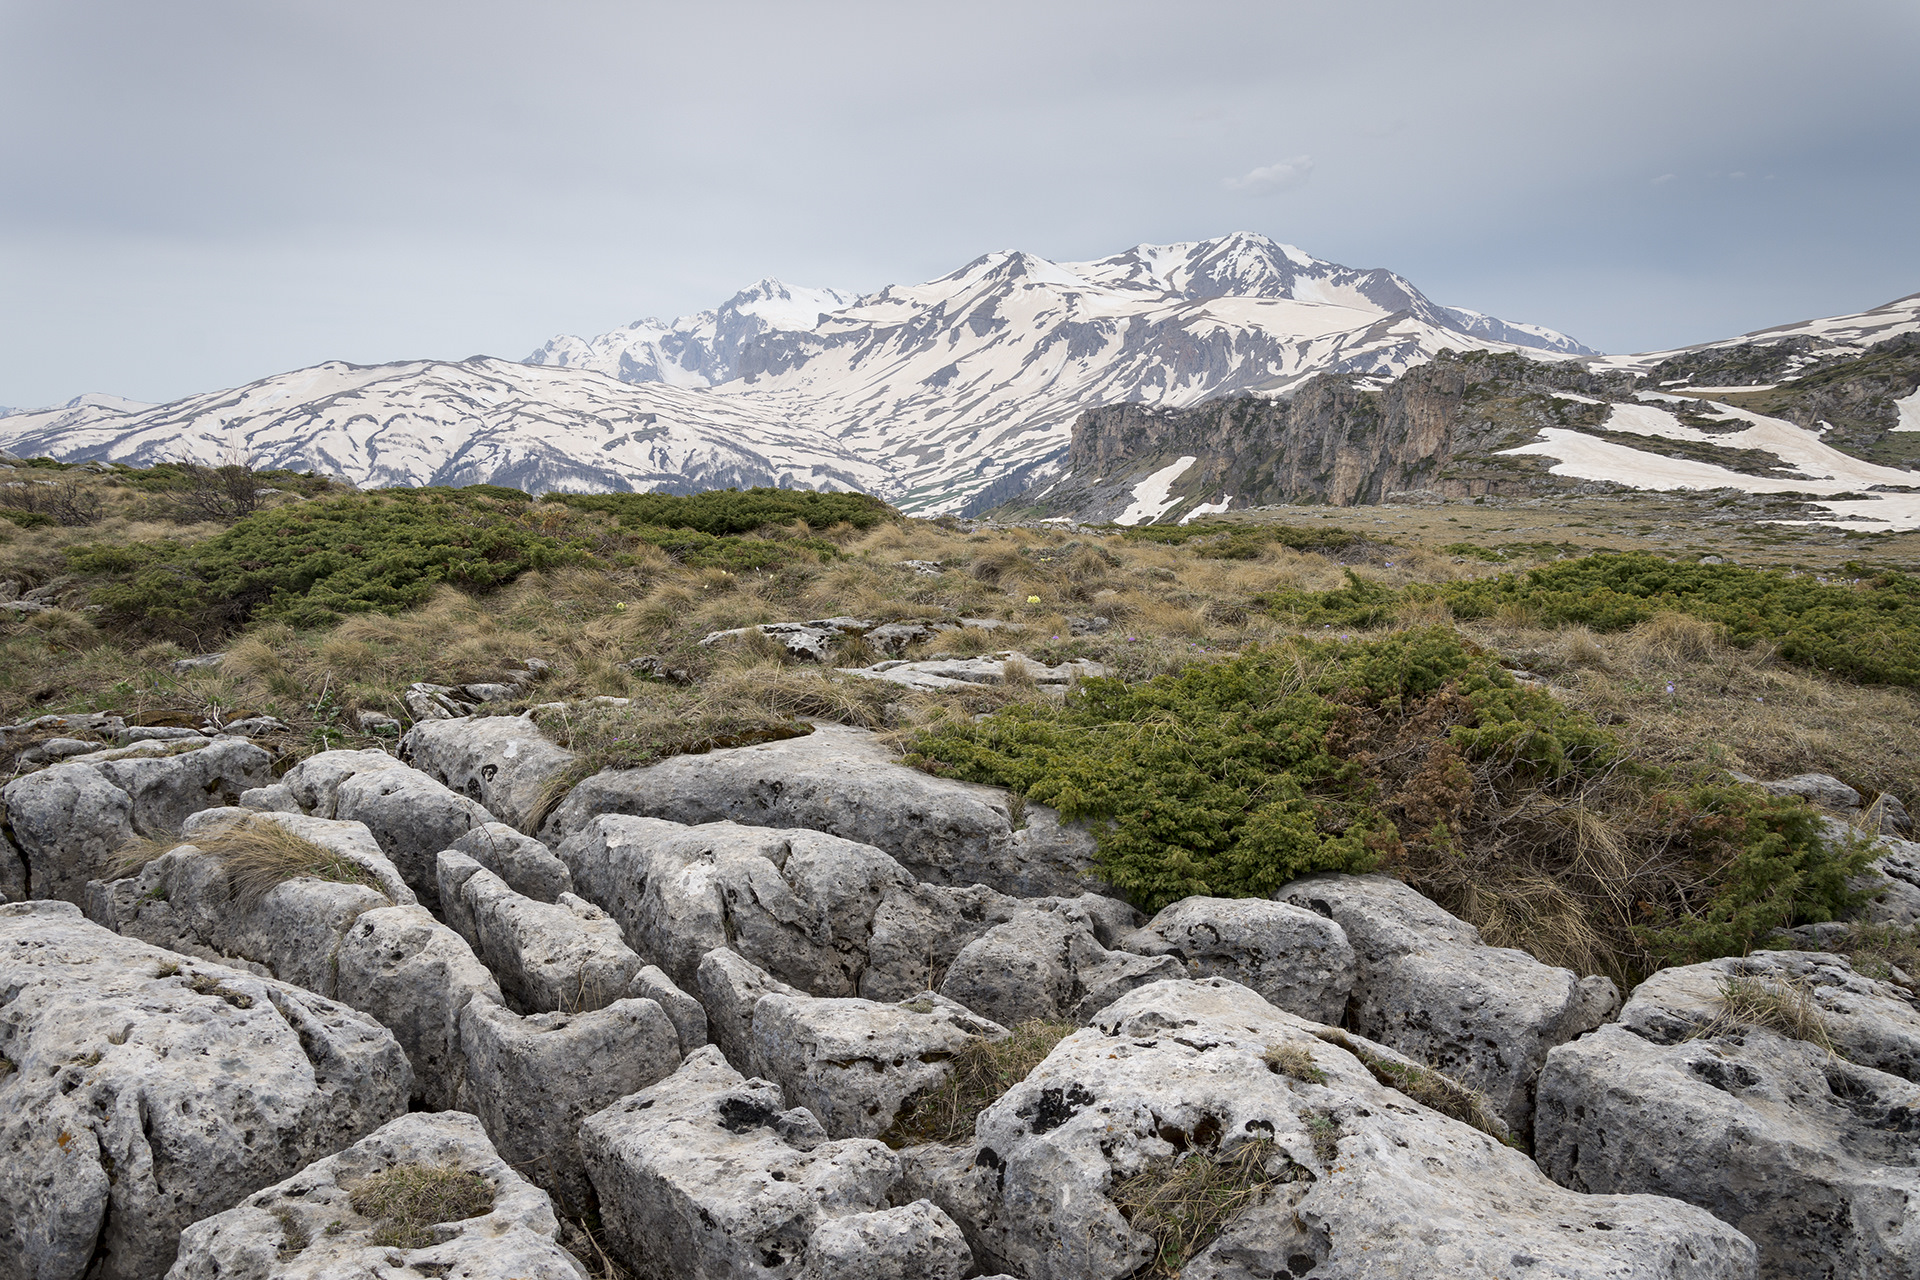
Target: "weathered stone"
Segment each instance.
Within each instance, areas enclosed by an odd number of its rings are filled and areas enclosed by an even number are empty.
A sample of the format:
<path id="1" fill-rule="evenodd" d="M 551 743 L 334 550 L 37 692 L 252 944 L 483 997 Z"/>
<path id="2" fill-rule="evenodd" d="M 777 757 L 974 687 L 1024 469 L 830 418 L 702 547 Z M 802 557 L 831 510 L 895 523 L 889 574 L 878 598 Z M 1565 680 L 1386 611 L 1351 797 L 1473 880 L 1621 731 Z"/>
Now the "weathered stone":
<path id="1" fill-rule="evenodd" d="M 469 856 L 502 879 L 517 892 L 543 902 L 556 902 L 561 892 L 573 892 L 573 884 L 566 866 L 541 842 L 501 822 L 489 822 L 473 829 L 449 846 L 454 851 Z"/>
<path id="2" fill-rule="evenodd" d="M 558 848 L 583 895 L 607 908 L 637 951 L 654 958 L 677 982 L 691 987 L 701 956 L 722 945 L 814 995 L 851 995 L 860 989 L 875 912 L 888 897 L 912 896 L 918 887 L 912 876 L 880 849 L 813 831 L 755 827 L 719 822 L 690 827 L 660 819 L 608 816 L 597 818 Z"/>
<path id="3" fill-rule="evenodd" d="M 23 855 L 4 830 L 0 830 L 0 902 L 24 900 L 28 895 L 28 871 Z"/>
<path id="4" fill-rule="evenodd" d="M 446 922 L 464 937 L 498 979 L 509 1006 L 519 1013 L 592 1011 L 634 994 L 631 988 L 645 962 L 624 942 L 619 925 L 603 910 L 568 892 L 555 904 L 542 903 L 514 892 L 505 882 L 464 855 L 448 850 L 438 854 L 438 892 Z"/>
<path id="5" fill-rule="evenodd" d="M 1216 978 L 1162 982 L 1126 994 L 1089 1027 L 1065 1038 L 1039 1067 L 981 1114 L 967 1148 L 909 1148 L 906 1194 L 926 1195 L 963 1225 L 984 1269 L 1001 1268 L 1032 1280 L 1114 1280 L 1139 1273 L 1153 1258 L 1153 1240 L 1130 1224 L 1112 1197 L 1125 1180 L 1184 1160 L 1234 1158 L 1254 1141 L 1268 1187 L 1182 1274 L 1429 1279 L 1438 1276 L 1745 1278 L 1753 1268 L 1752 1244 L 1701 1209 L 1653 1196 L 1576 1196 L 1548 1181 L 1522 1153 L 1386 1087 L 1352 1054 L 1318 1037 L 1324 1029 L 1273 1007 L 1248 988 Z"/>
<path id="6" fill-rule="evenodd" d="M 300 808 L 290 789 L 284 783 L 275 783 L 268 786 L 250 789 L 242 793 L 238 802 L 238 807 L 267 812 L 301 813 Z"/>
<path id="7" fill-rule="evenodd" d="M 703 646 L 710 646 L 727 639 L 734 639 L 755 633 L 767 636 L 778 641 L 794 656 L 805 660 L 824 663 L 829 659 L 836 643 L 844 636 L 861 634 L 872 629 L 875 624 L 871 621 L 842 616 L 803 622 L 770 623 L 709 633 L 698 642 Z"/>
<path id="8" fill-rule="evenodd" d="M 288 787 L 303 811 L 322 818 L 334 818 L 336 794 L 340 785 L 358 773 L 386 769 L 406 767 L 398 759 L 384 751 L 375 749 L 361 750 L 337 749 L 318 753 L 298 763 L 284 775 L 282 783 Z"/>
<path id="9" fill-rule="evenodd" d="M 0 1089 L 0 1275 L 38 1280 L 158 1280 L 172 1262 L 180 1230 L 355 1140 L 405 1111 L 411 1075 L 395 1037 L 371 1019 L 297 987 L 159 949 L 88 923 L 71 904 L 43 901 L 0 905 L 0 1052 L 7 1062 Z"/>
<path id="10" fill-rule="evenodd" d="M 1577 1190 L 1652 1192 L 1697 1204 L 1744 1231 L 1760 1248 L 1760 1275 L 1776 1280 L 1911 1277 L 1920 1273 L 1920 1168 L 1914 1164 L 1915 1133 L 1920 1131 L 1920 1013 L 1900 989 L 1859 976 L 1839 956 L 1801 952 L 1758 952 L 1749 956 L 1663 970 L 1634 990 L 1617 1023 L 1550 1052 L 1540 1083 L 1534 1147 L 1541 1166 L 1553 1179 Z M 1828 1049 L 1734 1017 L 1724 1003 L 1731 982 L 1793 1005 L 1803 1000 L 1834 1046 Z"/>
<path id="11" fill-rule="evenodd" d="M 923 1199 L 897 1208 L 828 1219 L 815 1230 L 801 1280 L 960 1280 L 971 1267 L 972 1257 L 960 1228 L 931 1202 Z"/>
<path id="12" fill-rule="evenodd" d="M 181 1234 L 179 1256 L 167 1280 L 359 1280 L 374 1276 L 457 1276 L 464 1280 L 586 1280 L 586 1269 L 558 1244 L 559 1224 L 547 1195 L 524 1179 L 492 1148 L 475 1117 L 457 1112 L 401 1116 L 350 1147 L 248 1197 L 233 1208 L 194 1224 Z M 352 1190 L 388 1170 L 411 1166 L 448 1168 L 479 1176 L 492 1189 L 493 1203 L 484 1213 L 433 1226 L 434 1243 L 418 1249 L 375 1242 L 383 1221 L 364 1215 L 353 1207 Z"/>
<path id="13" fill-rule="evenodd" d="M 1032 1019 L 1085 1021 L 1128 990 L 1154 981 L 1186 976 L 1186 967 L 1173 956 L 1145 956 L 1107 950 L 1098 941 L 1088 920 L 1069 905 L 1055 910 L 1026 910 L 989 930 L 965 946 L 949 965 L 939 991 L 983 1016 L 1010 1026 Z"/>
<path id="14" fill-rule="evenodd" d="M 288 772 L 285 780 L 297 799 L 314 815 L 363 822 L 422 902 L 431 909 L 438 910 L 435 857 L 470 832 L 494 820 L 479 803 L 454 792 L 432 778 L 377 751 L 319 753 Z"/>
<path id="15" fill-rule="evenodd" d="M 585 828 L 598 814 L 628 814 L 691 824 L 730 821 L 752 826 L 809 829 L 872 845 L 887 852 L 920 881 L 943 885 L 980 884 L 1016 896 L 1076 895 L 1095 888 L 1092 836 L 1080 827 L 1062 824 L 1052 809 L 1026 804 L 1023 827 L 1015 831 L 1006 791 L 940 778 L 904 766 L 868 731 L 821 723 L 810 735 L 776 742 L 674 758 L 637 770 L 610 770 L 582 781 L 556 809 L 540 833 L 550 846 Z"/>
<path id="16" fill-rule="evenodd" d="M 1319 875 L 1298 880 L 1278 891 L 1274 897 L 1330 918 L 1341 927 L 1355 953 L 1358 970 L 1346 1023 L 1352 1030 L 1429 1063 L 1484 1095 L 1506 1124 L 1523 1139 L 1531 1128 L 1534 1084 L 1548 1049 L 1598 1026 L 1618 1008 L 1618 994 L 1607 978 L 1577 978 L 1571 971 L 1544 965 L 1519 950 L 1483 946 L 1478 931 L 1400 882 L 1381 876 Z"/>
<path id="17" fill-rule="evenodd" d="M 417 899 L 365 826 L 360 822 L 329 819 L 302 814 L 228 807 L 204 810 L 187 819 L 180 829 L 183 839 L 189 840 L 231 823 L 259 820 L 271 821 L 292 833 L 322 846 L 365 869 L 374 879 L 379 890 L 395 905 L 413 905 Z"/>
<path id="18" fill-rule="evenodd" d="M 830 1141 L 810 1111 L 787 1108 L 777 1085 L 741 1077 L 711 1045 L 690 1055 L 673 1076 L 586 1119 L 581 1130 L 581 1144 L 608 1237 L 630 1265 L 646 1265 L 668 1280 L 733 1280 L 739 1276 L 782 1280 L 806 1274 L 820 1226 L 830 1220 L 884 1209 L 899 1177 L 899 1159 L 880 1142 L 864 1139 Z"/>
<path id="19" fill-rule="evenodd" d="M 550 1013 L 521 1017 L 487 999 L 473 999 L 460 1014 L 461 1041 L 473 1107 L 504 1157 L 557 1197 L 568 1213 L 581 1214 L 593 1204 L 576 1136 L 583 1118 L 671 1074 L 683 1058 L 676 1030 L 656 1001 L 630 998 L 584 1014 Z"/>
<path id="20" fill-rule="evenodd" d="M 1123 941 L 1122 946 L 1141 955 L 1171 955 L 1184 963 L 1195 977 L 1225 977 L 1253 989 L 1276 1006 L 1312 1021 L 1338 1025 L 1357 976 L 1356 956 L 1343 931 L 1333 920 L 1289 903 L 1262 900 L 1194 897 L 1164 907 L 1146 926 Z"/>
<path id="21" fill-rule="evenodd" d="M 709 1038 L 728 1060 L 754 1076 L 766 1076 L 767 1068 L 756 1057 L 753 1038 L 753 1017 L 759 1001 L 771 994 L 804 997 L 808 994 L 784 983 L 723 946 L 704 955 L 697 969 L 697 988 L 706 1013 Z"/>
<path id="22" fill-rule="evenodd" d="M 120 848 L 136 836 L 157 836 L 175 831 L 194 812 L 236 802 L 241 792 L 269 781 L 269 755 L 259 748 L 237 740 L 222 740 L 176 753 L 172 744 L 154 742 L 82 755 L 13 781 L 0 791 L 16 841 L 28 869 L 30 896 L 83 903 L 86 883 L 105 872 Z"/>
<path id="23" fill-rule="evenodd" d="M 414 766 L 454 790 L 478 802 L 506 824 L 524 831 L 533 826 L 543 814 L 549 784 L 573 764 L 575 754 L 548 741 L 528 716 L 488 716 L 445 720 L 422 720 L 403 738 L 402 749 Z"/>
<path id="24" fill-rule="evenodd" d="M 1062 692 L 1075 680 L 1110 675 L 1110 669 L 1101 663 L 1078 659 L 1051 667 L 1012 650 L 988 656 L 972 657 L 951 656 L 918 661 L 885 661 L 866 667 L 840 668 L 842 674 L 888 681 L 916 691 L 930 692 L 973 686 L 995 686 L 1012 681 L 1030 681 L 1044 690 Z"/>
<path id="25" fill-rule="evenodd" d="M 1878 890 L 1878 895 L 1861 910 L 1860 917 L 1865 923 L 1907 928 L 1920 924 L 1920 843 L 1883 835 L 1876 843 L 1877 856 L 1867 867 L 1868 872 L 1849 887 Z"/>
<path id="26" fill-rule="evenodd" d="M 824 999 L 769 992 L 754 1004 L 752 1018 L 753 1061 L 784 1089 L 786 1099 L 810 1110 L 832 1138 L 876 1137 L 887 1131 L 908 1099 L 942 1085 L 951 1074 L 950 1056 L 975 1039 L 1003 1037 L 1006 1029 L 930 992 L 894 1005 L 856 999 Z"/>
<path id="27" fill-rule="evenodd" d="M 1843 810 L 1858 809 L 1862 797 L 1854 788 L 1829 775 L 1821 773 L 1806 773 L 1775 781 L 1759 783 L 1761 787 L 1777 796 L 1796 796 L 1823 807 Z"/>
<path id="28" fill-rule="evenodd" d="M 499 987 L 462 938 L 419 906 L 379 908 L 361 913 L 342 937 L 336 956 L 335 998 L 379 1019 L 401 1042 L 413 1067 L 416 1101 L 426 1109 L 472 1109 L 466 1075 L 466 1056 L 460 1040 L 460 1015 L 468 1003 L 478 998 L 504 1004 Z"/>

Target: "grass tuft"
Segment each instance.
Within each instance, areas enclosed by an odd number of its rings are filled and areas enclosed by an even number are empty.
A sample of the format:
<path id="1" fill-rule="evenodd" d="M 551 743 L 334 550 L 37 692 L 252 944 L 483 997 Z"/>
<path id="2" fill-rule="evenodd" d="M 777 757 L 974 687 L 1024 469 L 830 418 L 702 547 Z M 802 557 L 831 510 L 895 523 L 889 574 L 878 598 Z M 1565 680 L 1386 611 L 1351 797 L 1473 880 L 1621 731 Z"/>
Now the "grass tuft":
<path id="1" fill-rule="evenodd" d="M 357 1213 L 380 1222 L 371 1239 L 373 1245 L 408 1249 L 425 1248 L 439 1241 L 431 1227 L 489 1213 L 495 1201 L 495 1189 L 483 1176 L 447 1165 L 413 1163 L 394 1166 L 365 1180 L 350 1192 L 350 1203 Z"/>
<path id="2" fill-rule="evenodd" d="M 359 884 L 378 889 L 380 885 L 373 873 L 340 853 L 298 835 L 267 817 L 249 816 L 187 838 L 175 835 L 144 838 L 122 847 L 110 873 L 115 878 L 127 877 L 165 853 L 187 844 L 222 861 L 237 899 L 251 905 L 280 883 L 303 876 L 347 884 Z"/>
<path id="3" fill-rule="evenodd" d="M 1109 1195 L 1132 1227 L 1153 1237 L 1155 1252 L 1146 1276 L 1177 1277 L 1188 1261 L 1211 1243 L 1237 1214 L 1260 1201 L 1270 1187 L 1293 1178 L 1265 1172 L 1279 1148 L 1270 1139 L 1256 1139 L 1220 1157 L 1193 1151 L 1167 1164 L 1151 1167 L 1119 1183 Z M 1288 1171 L 1296 1177 L 1306 1173 L 1296 1168 Z"/>
<path id="4" fill-rule="evenodd" d="M 1432 1067 L 1413 1064 L 1372 1052 L 1339 1030 L 1319 1032 L 1322 1039 L 1348 1052 L 1361 1061 L 1379 1083 L 1398 1091 L 1420 1104 L 1490 1135 L 1503 1142 L 1510 1141 L 1506 1126 L 1495 1114 L 1483 1095 Z"/>
<path id="5" fill-rule="evenodd" d="M 980 1037 L 971 1039 L 950 1058 L 951 1070 L 944 1084 L 913 1099 L 883 1138 L 892 1146 L 961 1142 L 972 1136 L 977 1117 L 1042 1062 L 1060 1041 L 1077 1029 L 1071 1022 L 1035 1020 L 1015 1025 L 1007 1036 L 995 1039 Z"/>
<path id="6" fill-rule="evenodd" d="M 1326 1073 L 1315 1065 L 1311 1052 L 1301 1045 L 1288 1044 L 1271 1046 L 1264 1052 L 1263 1059 L 1269 1070 L 1301 1082 L 1317 1084 L 1324 1083 L 1327 1078 Z"/>
<path id="7" fill-rule="evenodd" d="M 1693 1033 L 1689 1039 L 1706 1038 L 1747 1027 L 1762 1027 L 1814 1045 L 1832 1056 L 1837 1053 L 1825 1021 L 1809 987 L 1804 981 L 1745 977 L 1731 975 L 1722 983 L 1721 1013 Z"/>

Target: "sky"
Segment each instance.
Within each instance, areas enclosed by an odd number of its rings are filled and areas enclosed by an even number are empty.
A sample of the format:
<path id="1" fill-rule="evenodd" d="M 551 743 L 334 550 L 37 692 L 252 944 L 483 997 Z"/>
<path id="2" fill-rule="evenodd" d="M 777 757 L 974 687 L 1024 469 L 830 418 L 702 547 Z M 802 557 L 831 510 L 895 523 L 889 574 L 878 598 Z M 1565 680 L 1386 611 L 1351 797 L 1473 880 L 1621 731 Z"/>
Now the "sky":
<path id="1" fill-rule="evenodd" d="M 343 0 L 0 1 L 0 405 L 41 406 L 93 391 L 161 401 L 320 362 L 526 355 L 548 338 L 706 309 L 763 276 L 859 291 L 933 278 L 997 248 L 1068 261 L 1246 229 L 1350 266 L 1395 269 L 1436 301 L 1557 328 L 1607 352 L 1659 349 L 1874 305 L 1920 290 L 1920 6 L 1913 0 L 1245 3 L 1222 0 L 932 3 Z"/>

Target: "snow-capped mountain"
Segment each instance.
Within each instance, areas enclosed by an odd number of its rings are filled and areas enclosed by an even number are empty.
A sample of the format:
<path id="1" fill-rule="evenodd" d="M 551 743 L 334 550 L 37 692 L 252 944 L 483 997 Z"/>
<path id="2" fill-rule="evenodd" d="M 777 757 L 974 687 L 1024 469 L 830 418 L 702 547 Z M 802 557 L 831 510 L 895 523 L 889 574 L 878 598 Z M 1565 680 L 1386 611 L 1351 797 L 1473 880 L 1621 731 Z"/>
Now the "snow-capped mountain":
<path id="1" fill-rule="evenodd" d="M 1141 246 L 1098 261 L 1057 263 L 1022 252 L 992 252 L 935 281 L 890 287 L 821 315 L 812 327 L 768 325 L 730 351 L 700 349 L 693 340 L 710 330 L 704 312 L 672 326 L 689 337 L 663 375 L 652 347 L 616 372 L 626 380 L 672 380 L 695 368 L 732 369 L 734 380 L 715 384 L 717 394 L 751 398 L 813 420 L 840 442 L 887 469 L 893 480 L 885 495 L 908 511 L 928 513 L 980 508 L 1033 482 L 1063 455 L 1075 416 L 1094 405 L 1139 401 L 1176 407 L 1233 391 L 1278 394 L 1315 373 L 1344 370 L 1394 375 L 1446 348 L 1490 348 L 1556 356 L 1595 354 L 1563 334 L 1439 306 L 1392 272 L 1341 267 L 1261 236 L 1239 233 L 1210 241 Z M 651 333 L 642 327 L 592 339 L 557 339 L 530 359 L 549 364 L 580 350 L 613 352 L 625 334 Z M 756 301 L 770 285 L 764 282 L 740 297 Z"/>
<path id="2" fill-rule="evenodd" d="M 686 489 L 733 482 L 864 488 L 920 515 L 983 509 L 1057 469 L 1077 415 L 1092 406 L 1135 402 L 1175 408 L 1230 392 L 1278 395 L 1319 372 L 1395 375 L 1449 348 L 1506 350 L 1555 359 L 1594 354 L 1563 334 L 1435 304 L 1394 272 L 1345 268 L 1260 236 L 1241 233 L 1206 241 L 1138 247 L 1098 261 L 1055 263 L 1024 252 L 992 252 L 939 279 L 858 297 L 764 280 L 713 310 L 666 323 L 649 320 L 591 339 L 557 336 L 520 365 L 489 359 L 360 367 L 331 363 L 155 408 L 103 405 L 0 417 L 0 446 L 67 457 L 138 461 L 185 455 L 218 461 L 244 449 L 257 465 L 318 467 L 362 484 L 503 483 L 534 489 Z"/>
<path id="3" fill-rule="evenodd" d="M 851 304 L 856 297 L 831 289 L 807 289 L 764 278 L 716 308 L 666 322 L 648 318 L 591 339 L 559 334 L 526 358 L 526 363 L 593 370 L 629 382 L 663 382 L 674 386 L 705 387 L 732 380 L 742 347 L 769 331 L 812 330 L 826 314 Z"/>
<path id="4" fill-rule="evenodd" d="M 139 412 L 101 404 L 82 420 L 76 412 L 17 414 L 0 419 L 0 436 L 15 453 L 144 465 L 174 459 L 219 464 L 243 457 L 255 466 L 337 474 L 361 486 L 496 483 L 537 491 L 640 490 L 686 492 L 713 487 L 767 485 L 813 489 L 879 491 L 887 473 L 804 423 L 791 422 L 759 403 L 658 384 L 630 385 L 594 372 L 542 367 L 482 357 L 456 363 L 419 361 L 366 367 L 332 362 Z"/>

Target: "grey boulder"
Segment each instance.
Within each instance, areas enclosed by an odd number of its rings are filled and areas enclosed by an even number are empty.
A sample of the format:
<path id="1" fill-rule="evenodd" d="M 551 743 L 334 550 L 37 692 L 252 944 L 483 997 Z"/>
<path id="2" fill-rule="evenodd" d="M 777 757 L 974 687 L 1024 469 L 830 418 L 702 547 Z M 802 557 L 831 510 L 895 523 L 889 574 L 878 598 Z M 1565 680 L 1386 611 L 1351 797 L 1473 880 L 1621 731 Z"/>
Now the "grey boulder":
<path id="1" fill-rule="evenodd" d="M 960 1227 L 929 1201 L 922 1199 L 897 1208 L 827 1219 L 815 1230 L 800 1280 L 960 1280 L 972 1266 L 972 1256 Z"/>
<path id="2" fill-rule="evenodd" d="M 1358 973 L 1354 950 L 1340 926 L 1325 916 L 1290 903 L 1263 900 L 1191 897 L 1163 908 L 1145 927 L 1123 939 L 1122 946 L 1141 955 L 1171 956 L 1184 963 L 1194 977 L 1225 977 L 1255 990 L 1275 1006 L 1312 1021 L 1333 1024 L 1341 1022 Z"/>
<path id="3" fill-rule="evenodd" d="M 951 1072 L 950 1059 L 975 1040 L 1005 1036 L 1005 1028 L 977 1017 L 966 1008 L 930 993 L 893 1005 L 852 998 L 818 998 L 770 992 L 755 1003 L 752 1016 L 753 1062 L 783 1088 L 787 1100 L 810 1110 L 832 1138 L 876 1137 L 888 1131 L 908 1101 L 945 1083 Z"/>
<path id="4" fill-rule="evenodd" d="M 6 1063 L 0 1087 L 0 1275 L 36 1280 L 158 1280 L 173 1261 L 179 1232 L 193 1222 L 348 1145 L 407 1109 L 408 1064 L 392 1034 L 372 1019 L 299 988 L 126 939 L 83 919 L 72 904 L 40 901 L 0 906 L 0 1053 Z"/>
<path id="5" fill-rule="evenodd" d="M 1355 1032 L 1425 1061 L 1483 1094 L 1508 1127 L 1523 1138 L 1531 1129 L 1534 1084 L 1548 1050 L 1601 1024 L 1619 1007 L 1616 989 L 1605 977 L 1580 979 L 1569 970 L 1547 966 L 1518 950 L 1484 946 L 1477 931 L 1404 884 L 1384 876 L 1319 875 L 1298 880 L 1277 891 L 1276 898 L 1322 915 L 1340 926 L 1356 955 L 1357 973 L 1346 1023 Z"/>
<path id="6" fill-rule="evenodd" d="M 472 831 L 493 821 L 493 815 L 468 797 L 456 793 L 429 776 L 377 751 L 336 751 L 319 753 L 289 771 L 284 780 L 303 807 L 316 816 L 362 822 L 429 910 L 438 910 L 435 857 Z"/>
<path id="7" fill-rule="evenodd" d="M 1154 981 L 1186 976 L 1186 967 L 1172 956 L 1144 956 L 1102 947 L 1092 921 L 1069 899 L 1050 910 L 1026 909 L 965 945 L 949 966 L 939 988 L 941 994 L 988 1018 L 1010 1026 L 1030 1020 L 1068 1020 L 1083 1023 L 1125 992 Z"/>
<path id="8" fill-rule="evenodd" d="M 8 783 L 0 792 L 27 875 L 26 896 L 83 903 L 86 883 L 108 871 L 119 850 L 137 836 L 158 837 L 177 831 L 193 812 L 237 802 L 241 793 L 269 782 L 269 753 L 244 741 L 224 739 L 199 743 L 150 742 L 77 756 Z"/>
<path id="9" fill-rule="evenodd" d="M 608 1237 L 629 1265 L 649 1267 L 664 1280 L 790 1280 L 821 1273 L 816 1254 L 835 1261 L 849 1249 L 845 1236 L 833 1233 L 815 1243 L 827 1222 L 886 1210 L 900 1175 L 899 1158 L 883 1144 L 869 1139 L 831 1140 L 805 1108 L 788 1109 L 777 1085 L 742 1077 L 710 1046 L 689 1056 L 673 1076 L 586 1119 L 580 1138 Z M 872 1272 L 906 1280 L 908 1271 Z"/>
<path id="10" fill-rule="evenodd" d="M 472 830 L 448 847 L 454 851 L 470 857 L 498 876 L 517 892 L 542 902 L 555 902 L 561 893 L 574 891 L 571 877 L 566 867 L 545 845 L 501 822 L 489 822 Z"/>
<path id="11" fill-rule="evenodd" d="M 809 735 L 781 741 L 674 758 L 637 770 L 608 770 L 578 783 L 543 826 L 541 838 L 553 846 L 604 813 L 647 816 L 688 824 L 729 821 L 751 826 L 810 829 L 870 845 L 887 852 L 919 880 L 940 885 L 981 885 L 1016 896 L 1076 895 L 1098 886 L 1093 870 L 1094 840 L 1083 828 L 1062 823 L 1054 811 L 1029 803 L 1017 828 L 1006 791 L 942 778 L 904 766 L 871 732 L 834 724 L 819 724 Z"/>
<path id="12" fill-rule="evenodd" d="M 543 816 L 550 784 L 574 764 L 575 754 L 550 742 L 528 716 L 479 716 L 456 719 L 419 720 L 400 745 L 416 768 L 480 804 L 506 824 L 526 832 Z"/>
<path id="13" fill-rule="evenodd" d="M 1651 1192 L 1693 1202 L 1737 1227 L 1760 1246 L 1760 1275 L 1778 1280 L 1909 1280 L 1920 1273 L 1920 1165 L 1914 1160 L 1920 1123 L 1920 1013 L 1899 989 L 1856 975 L 1842 958 L 1821 953 L 1757 952 L 1752 955 L 1660 971 L 1634 991 L 1617 1023 L 1550 1052 L 1540 1083 L 1534 1147 L 1541 1166 L 1553 1179 L 1577 1190 Z M 1742 1018 L 1727 1006 L 1730 991 L 1764 998 L 1816 1020 L 1833 1050 Z"/>
<path id="14" fill-rule="evenodd" d="M 1526 1156 L 1379 1083 L 1360 1060 L 1319 1036 L 1328 1030 L 1276 1009 L 1247 988 L 1217 978 L 1158 983 L 1124 995 L 1092 1025 L 1063 1039 L 1040 1065 L 980 1115 L 971 1146 L 910 1148 L 907 1193 L 928 1196 L 962 1224 L 982 1264 L 1036 1280 L 1117 1280 L 1140 1273 L 1155 1257 L 1154 1239 L 1133 1226 L 1115 1199 L 1131 1178 L 1160 1175 L 1183 1161 L 1248 1159 L 1265 1187 L 1182 1274 L 1247 1279 L 1288 1275 L 1330 1280 L 1427 1280 L 1435 1276 L 1744 1278 L 1752 1274 L 1753 1245 L 1703 1210 L 1655 1196 L 1577 1196 L 1545 1179 Z"/>
<path id="15" fill-rule="evenodd" d="M 521 1017 L 487 999 L 474 999 L 461 1012 L 460 1035 L 472 1105 L 504 1157 L 556 1197 L 570 1214 L 584 1214 L 593 1202 L 577 1139 L 583 1118 L 671 1074 L 683 1058 L 678 1032 L 657 1001 L 627 998 L 586 1014 L 548 1013 Z"/>
<path id="16" fill-rule="evenodd" d="M 524 1179 L 492 1148 L 475 1117 L 457 1112 L 402 1115 L 346 1149 L 244 1199 L 235 1207 L 194 1224 L 181 1234 L 179 1256 L 167 1280 L 358 1280 L 372 1276 L 457 1276 L 464 1280 L 588 1280 L 584 1267 L 558 1244 L 559 1224 L 547 1195 Z M 353 1204 L 353 1191 L 374 1177 L 424 1166 L 478 1176 L 493 1194 L 485 1212 L 428 1227 L 435 1240 L 422 1247 L 400 1247 L 379 1240 L 384 1221 L 363 1215 Z"/>

